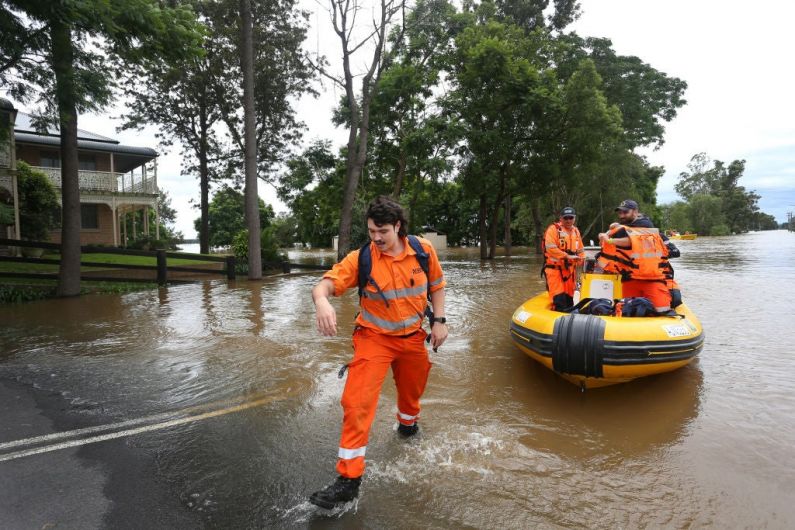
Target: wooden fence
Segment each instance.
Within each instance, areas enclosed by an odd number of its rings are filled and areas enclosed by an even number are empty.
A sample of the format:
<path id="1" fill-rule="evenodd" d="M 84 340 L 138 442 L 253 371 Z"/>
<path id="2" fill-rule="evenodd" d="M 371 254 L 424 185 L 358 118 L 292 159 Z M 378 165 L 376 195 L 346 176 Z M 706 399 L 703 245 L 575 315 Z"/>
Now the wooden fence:
<path id="1" fill-rule="evenodd" d="M 231 280 L 236 279 L 236 256 L 211 256 L 161 250 L 151 251 L 122 249 L 113 247 L 81 246 L 81 254 L 90 254 L 94 253 L 152 257 L 156 258 L 156 265 L 116 264 L 81 260 L 80 266 L 131 270 L 156 271 L 157 283 L 163 285 L 170 281 L 178 281 L 168 279 L 168 271 L 218 275 L 224 275 Z M 287 261 L 263 262 L 263 268 L 280 269 L 285 273 L 290 273 L 292 269 L 315 270 L 330 270 L 330 266 L 291 263 Z M 7 239 L 0 238 L 0 245 L 27 248 L 37 248 L 60 251 L 62 245 L 54 243 Z M 224 267 L 220 269 L 210 269 L 194 267 L 168 265 L 168 258 L 223 263 Z M 0 256 L 0 261 L 24 263 L 47 264 L 60 264 L 60 259 L 27 257 Z M 81 280 L 129 282 L 151 282 L 151 279 L 131 278 L 122 278 L 111 276 L 99 276 L 92 274 L 81 274 Z M 58 275 L 53 273 L 0 272 L 0 277 L 57 279 Z"/>

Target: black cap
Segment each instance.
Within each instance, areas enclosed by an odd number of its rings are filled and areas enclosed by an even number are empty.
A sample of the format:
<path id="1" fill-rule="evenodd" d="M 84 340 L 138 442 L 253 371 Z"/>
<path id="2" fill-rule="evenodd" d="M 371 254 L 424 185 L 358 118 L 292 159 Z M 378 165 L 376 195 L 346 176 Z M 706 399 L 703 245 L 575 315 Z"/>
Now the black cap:
<path id="1" fill-rule="evenodd" d="M 560 212 L 560 217 L 567 216 L 576 216 L 576 213 L 574 208 L 569 206 L 565 206 Z"/>
<path id="2" fill-rule="evenodd" d="M 636 210 L 639 208 L 638 203 L 632 200 L 626 199 L 620 203 L 618 207 L 615 208 L 615 211 L 622 210 Z"/>

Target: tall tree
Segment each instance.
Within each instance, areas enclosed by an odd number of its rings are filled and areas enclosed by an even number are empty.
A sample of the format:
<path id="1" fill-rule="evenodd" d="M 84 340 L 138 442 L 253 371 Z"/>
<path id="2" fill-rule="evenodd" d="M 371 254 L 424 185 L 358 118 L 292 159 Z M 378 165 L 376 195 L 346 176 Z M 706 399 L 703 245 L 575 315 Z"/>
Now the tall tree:
<path id="1" fill-rule="evenodd" d="M 260 248 L 261 234 L 259 224 L 257 173 L 256 160 L 256 125 L 254 83 L 253 38 L 251 6 L 250 0 L 240 0 L 240 46 L 241 68 L 243 75 L 243 93 L 242 102 L 244 121 L 245 184 L 245 216 L 248 233 L 248 279 L 262 279 L 262 264 Z"/>
<path id="2" fill-rule="evenodd" d="M 197 53 L 200 36 L 195 25 L 195 17 L 189 8 L 164 6 L 155 0 L 64 0 L 57 2 L 40 2 L 29 0 L 3 0 L 0 4 L 0 18 L 11 16 L 22 23 L 10 28 L 27 28 L 23 36 L 25 52 L 13 51 L 15 76 L 36 88 L 40 103 L 44 104 L 43 114 L 60 127 L 62 191 L 62 246 L 57 293 L 61 296 L 74 296 L 80 293 L 80 202 L 77 155 L 77 112 L 101 109 L 108 102 L 112 92 L 114 69 L 107 67 L 109 57 L 119 58 L 122 65 L 136 64 L 148 68 L 164 58 L 192 56 Z M 51 69 L 32 67 L 21 58 L 31 54 L 45 57 Z"/>
<path id="3" fill-rule="evenodd" d="M 370 111 L 373 97 L 378 87 L 383 70 L 387 67 L 396 50 L 388 46 L 387 39 L 389 29 L 405 9 L 406 0 L 380 0 L 380 9 L 377 19 L 373 19 L 373 28 L 365 31 L 366 36 L 356 42 L 354 33 L 362 28 L 356 28 L 355 21 L 362 7 L 359 0 L 329 0 L 330 6 L 329 10 L 334 30 L 340 40 L 342 55 L 342 76 L 334 75 L 318 62 L 321 73 L 345 90 L 346 104 L 349 110 L 346 170 L 343 186 L 342 205 L 339 227 L 338 255 L 340 259 L 346 255 L 351 245 L 351 224 L 356 190 L 367 158 L 370 124 Z M 359 92 L 355 86 L 355 74 L 352 64 L 355 53 L 368 45 L 372 53 L 369 63 L 362 77 Z M 398 43 L 403 40 L 398 38 L 393 41 Z"/>
<path id="4" fill-rule="evenodd" d="M 139 127 L 149 123 L 158 125 L 163 143 L 179 142 L 182 146 L 188 172 L 198 174 L 200 183 L 202 221 L 199 231 L 202 252 L 207 252 L 210 243 L 208 214 L 210 187 L 214 181 L 239 177 L 244 168 L 244 114 L 242 110 L 241 32 L 239 0 L 192 0 L 206 31 L 203 56 L 190 62 L 162 64 L 159 72 L 137 72 L 126 81 L 127 95 L 131 100 L 126 126 Z M 251 8 L 254 73 L 255 135 L 257 176 L 264 179 L 289 153 L 289 147 L 298 137 L 300 127 L 290 100 L 309 90 L 310 69 L 301 52 L 305 31 L 304 14 L 296 10 L 295 0 L 248 0 Z"/>
<path id="5" fill-rule="evenodd" d="M 487 19 L 484 23 L 471 25 L 462 31 L 456 39 L 456 49 L 452 59 L 451 90 L 443 102 L 446 113 L 453 118 L 461 134 L 462 143 L 457 149 L 462 161 L 461 179 L 465 189 L 478 198 L 480 207 L 481 259 L 495 258 L 501 210 L 505 204 L 505 198 L 512 193 L 512 186 L 523 160 L 531 156 L 541 122 L 550 116 L 544 112 L 556 107 L 556 84 L 554 76 L 541 64 L 535 62 L 538 46 L 544 40 L 527 36 L 523 30 L 511 24 L 505 24 L 494 19 Z"/>

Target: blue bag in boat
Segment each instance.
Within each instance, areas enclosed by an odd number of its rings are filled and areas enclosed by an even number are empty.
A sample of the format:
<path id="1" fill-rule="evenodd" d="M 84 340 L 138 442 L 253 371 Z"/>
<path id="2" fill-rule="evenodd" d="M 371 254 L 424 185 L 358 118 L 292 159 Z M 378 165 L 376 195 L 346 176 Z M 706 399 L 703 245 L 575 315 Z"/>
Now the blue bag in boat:
<path id="1" fill-rule="evenodd" d="M 654 307 L 651 301 L 644 297 L 633 297 L 629 298 L 625 298 L 621 299 L 622 307 L 622 316 L 627 317 L 634 317 L 655 316 L 656 314 Z"/>
<path id="2" fill-rule="evenodd" d="M 571 313 L 599 315 L 613 315 L 614 308 L 611 300 L 603 298 L 585 298 L 578 303 L 571 311 Z"/>

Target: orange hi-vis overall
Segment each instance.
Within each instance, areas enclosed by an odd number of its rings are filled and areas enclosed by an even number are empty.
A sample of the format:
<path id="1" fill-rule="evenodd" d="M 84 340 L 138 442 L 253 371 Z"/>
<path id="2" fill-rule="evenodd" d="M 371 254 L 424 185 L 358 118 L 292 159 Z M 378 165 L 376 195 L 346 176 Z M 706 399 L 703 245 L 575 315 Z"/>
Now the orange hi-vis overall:
<path id="1" fill-rule="evenodd" d="M 544 245 L 545 264 L 544 269 L 550 300 L 555 301 L 555 296 L 564 293 L 570 297 L 574 294 L 576 278 L 576 266 L 573 260 L 567 259 L 563 256 L 575 254 L 580 258 L 584 258 L 584 250 L 582 240 L 578 228 L 573 226 L 571 232 L 565 230 L 561 223 L 557 222 L 550 225 L 545 232 Z"/>
<path id="2" fill-rule="evenodd" d="M 397 387 L 397 420 L 404 425 L 414 425 L 420 413 L 420 399 L 425 389 L 431 365 L 425 343 L 426 332 L 421 329 L 428 293 L 442 289 L 446 284 L 437 256 L 430 242 L 420 238 L 421 245 L 429 255 L 429 269 L 427 277 L 406 238 L 402 238 L 405 252 L 394 257 L 380 252 L 374 243 L 370 247 L 372 262 L 371 276 L 382 292 L 384 298 L 373 285 L 368 284 L 360 301 L 362 309 L 356 319 L 356 328 L 353 335 L 354 357 L 348 365 L 348 374 L 341 401 L 344 413 L 343 424 L 336 469 L 342 477 L 355 478 L 363 475 L 370 428 L 374 418 L 382 384 L 390 367 Z M 333 281 L 335 297 L 342 295 L 346 289 L 358 286 L 358 267 L 359 251 L 355 249 L 323 276 Z"/>
<path id="3" fill-rule="evenodd" d="M 656 228 L 619 226 L 607 233 L 609 237 L 623 227 L 630 240 L 630 248 L 619 248 L 612 244 L 603 241 L 600 257 L 597 262 L 605 271 L 622 274 L 622 292 L 625 297 L 646 297 L 651 301 L 657 311 L 670 310 L 671 298 L 670 288 L 674 285 L 672 269 L 668 260 L 668 250 Z"/>

